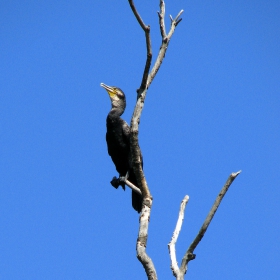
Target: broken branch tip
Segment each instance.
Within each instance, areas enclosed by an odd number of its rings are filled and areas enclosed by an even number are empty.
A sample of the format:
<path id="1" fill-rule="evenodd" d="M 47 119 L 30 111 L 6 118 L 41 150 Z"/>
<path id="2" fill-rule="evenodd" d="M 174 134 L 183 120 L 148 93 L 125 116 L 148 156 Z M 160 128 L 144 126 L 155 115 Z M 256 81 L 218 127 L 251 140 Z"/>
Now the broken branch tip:
<path id="1" fill-rule="evenodd" d="M 239 171 L 235 173 L 234 172 L 230 175 L 235 178 L 236 177 L 243 171 L 241 170 L 239 170 Z"/>

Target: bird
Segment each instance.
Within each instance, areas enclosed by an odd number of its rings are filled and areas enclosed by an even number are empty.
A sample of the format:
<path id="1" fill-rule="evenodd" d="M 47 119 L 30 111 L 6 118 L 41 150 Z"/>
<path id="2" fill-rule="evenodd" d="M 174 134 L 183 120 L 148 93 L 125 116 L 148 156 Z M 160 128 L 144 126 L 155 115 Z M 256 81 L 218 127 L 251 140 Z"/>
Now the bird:
<path id="1" fill-rule="evenodd" d="M 129 163 L 130 145 L 130 128 L 126 121 L 121 118 L 121 116 L 124 112 L 126 107 L 126 98 L 124 92 L 120 88 L 113 86 L 109 86 L 103 83 L 99 84 L 106 90 L 109 95 L 111 102 L 111 109 L 107 116 L 106 121 L 107 130 L 106 135 L 106 139 L 108 151 L 119 175 L 119 177 L 128 176 L 127 180 L 129 181 L 137 187 L 137 181 L 134 172 Z M 142 196 L 138 193 L 132 190 L 132 205 L 135 210 L 140 214 L 142 207 Z M 125 191 L 125 186 L 124 182 L 119 182 L 117 186 L 113 184 L 113 180 L 111 183 L 116 189 L 120 184 Z M 141 164 L 143 168 L 143 160 L 141 154 Z"/>

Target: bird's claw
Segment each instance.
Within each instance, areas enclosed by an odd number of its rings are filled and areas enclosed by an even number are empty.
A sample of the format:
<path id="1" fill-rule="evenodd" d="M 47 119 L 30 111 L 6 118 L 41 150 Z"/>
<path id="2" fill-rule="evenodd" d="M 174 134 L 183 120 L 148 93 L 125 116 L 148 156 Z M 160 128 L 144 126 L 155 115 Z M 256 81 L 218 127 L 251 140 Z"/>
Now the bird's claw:
<path id="1" fill-rule="evenodd" d="M 125 174 L 124 181 L 126 181 L 128 179 L 129 175 L 129 171 L 127 171 L 126 176 Z"/>

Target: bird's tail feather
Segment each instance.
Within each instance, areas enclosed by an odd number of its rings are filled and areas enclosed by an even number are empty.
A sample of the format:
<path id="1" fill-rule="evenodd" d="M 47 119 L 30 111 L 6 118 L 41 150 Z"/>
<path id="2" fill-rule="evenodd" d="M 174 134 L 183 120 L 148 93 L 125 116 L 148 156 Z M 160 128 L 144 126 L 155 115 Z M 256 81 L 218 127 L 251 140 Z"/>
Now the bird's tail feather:
<path id="1" fill-rule="evenodd" d="M 139 213 L 141 212 L 142 206 L 142 195 L 134 191 L 132 191 L 132 205 L 135 210 Z M 137 182 L 136 177 L 133 171 L 131 170 L 130 169 L 129 176 L 128 180 L 137 187 Z"/>
<path id="2" fill-rule="evenodd" d="M 139 213 L 141 212 L 142 206 L 142 196 L 134 191 L 132 191 L 132 205 L 135 210 Z"/>

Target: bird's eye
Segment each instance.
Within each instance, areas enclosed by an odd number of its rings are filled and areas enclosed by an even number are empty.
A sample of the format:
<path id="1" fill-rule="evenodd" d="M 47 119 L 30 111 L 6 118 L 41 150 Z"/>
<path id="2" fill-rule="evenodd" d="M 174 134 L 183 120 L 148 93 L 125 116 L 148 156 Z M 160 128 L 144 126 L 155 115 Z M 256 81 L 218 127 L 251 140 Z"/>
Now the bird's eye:
<path id="1" fill-rule="evenodd" d="M 122 99 L 124 98 L 124 96 L 121 92 L 117 91 L 117 96 Z"/>

